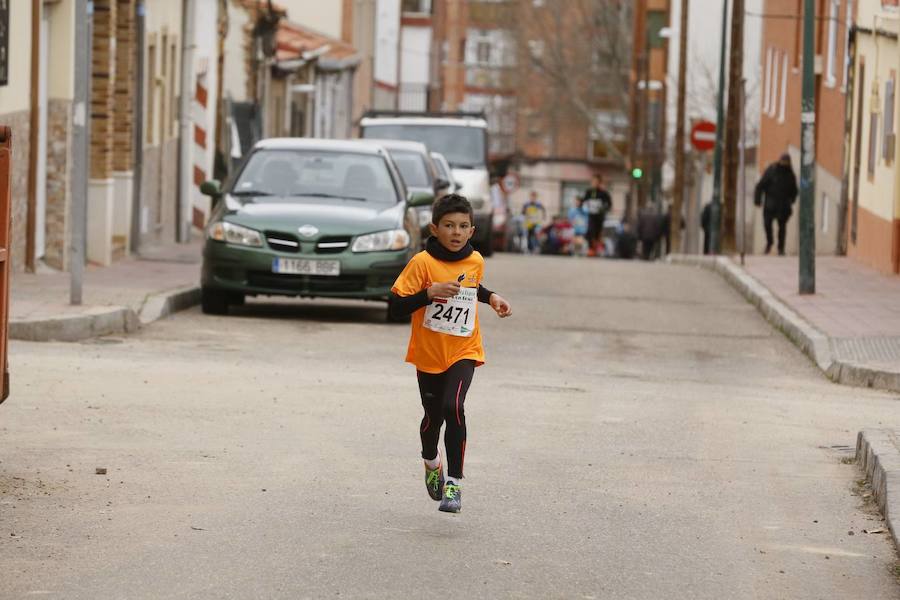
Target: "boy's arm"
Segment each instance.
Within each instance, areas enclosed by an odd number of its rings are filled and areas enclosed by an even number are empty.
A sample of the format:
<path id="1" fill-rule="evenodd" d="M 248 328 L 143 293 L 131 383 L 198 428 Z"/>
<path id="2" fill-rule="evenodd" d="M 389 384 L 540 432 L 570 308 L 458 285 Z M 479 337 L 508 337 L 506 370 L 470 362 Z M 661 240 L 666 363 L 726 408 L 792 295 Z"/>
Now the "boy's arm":
<path id="1" fill-rule="evenodd" d="M 426 289 L 409 296 L 401 296 L 393 292 L 391 293 L 390 312 L 392 317 L 396 319 L 404 318 L 411 315 L 419 309 L 429 305 L 431 301 L 428 297 L 428 291 Z"/>
<path id="2" fill-rule="evenodd" d="M 477 295 L 478 302 L 483 303 L 490 304 L 490 297 L 495 293 L 482 286 L 484 285 L 479 284 L 478 288 Z"/>

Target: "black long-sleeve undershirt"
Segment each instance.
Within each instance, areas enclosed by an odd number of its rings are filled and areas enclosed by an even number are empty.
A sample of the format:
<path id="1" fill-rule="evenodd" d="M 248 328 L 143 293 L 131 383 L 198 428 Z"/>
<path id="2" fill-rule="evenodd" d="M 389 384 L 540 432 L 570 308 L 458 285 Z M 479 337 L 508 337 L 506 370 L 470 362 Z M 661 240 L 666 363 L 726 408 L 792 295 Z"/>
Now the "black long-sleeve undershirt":
<path id="1" fill-rule="evenodd" d="M 427 290 L 423 290 L 415 294 L 408 296 L 400 296 L 392 292 L 390 302 L 390 308 L 391 316 L 396 319 L 400 319 L 410 316 L 417 310 L 431 304 L 431 300 L 428 297 Z M 478 301 L 489 304 L 491 295 L 494 293 L 481 285 L 479 285 L 477 295 Z"/>

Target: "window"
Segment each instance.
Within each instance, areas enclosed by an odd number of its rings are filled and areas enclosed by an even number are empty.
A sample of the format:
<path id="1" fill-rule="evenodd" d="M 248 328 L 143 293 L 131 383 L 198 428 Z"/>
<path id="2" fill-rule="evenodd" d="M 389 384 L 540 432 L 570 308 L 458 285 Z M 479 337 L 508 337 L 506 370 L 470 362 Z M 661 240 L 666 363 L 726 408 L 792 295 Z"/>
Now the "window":
<path id="1" fill-rule="evenodd" d="M 176 80 L 178 69 L 176 66 L 177 42 L 173 40 L 170 46 L 169 59 L 169 78 L 168 91 L 169 117 L 168 132 L 169 138 L 177 134 L 177 127 L 178 113 L 176 101 Z"/>
<path id="2" fill-rule="evenodd" d="M 895 91 L 895 75 L 892 71 L 891 78 L 885 83 L 884 118 L 884 129 L 882 157 L 889 167 L 893 162 L 896 137 L 894 130 L 894 113 Z"/>
<path id="3" fill-rule="evenodd" d="M 830 204 L 828 194 L 822 194 L 821 211 L 821 230 L 823 234 L 828 232 L 829 222 L 829 208 Z"/>
<path id="4" fill-rule="evenodd" d="M 869 178 L 874 178 L 877 160 L 878 136 L 878 112 L 873 110 L 870 114 L 869 143 L 868 152 L 868 166 L 867 171 Z"/>
<path id="5" fill-rule="evenodd" d="M 477 62 L 484 64 L 490 63 L 491 51 L 491 45 L 489 41 L 477 41 L 476 54 Z"/>
<path id="6" fill-rule="evenodd" d="M 401 10 L 405 13 L 431 14 L 432 10 L 432 4 L 431 0 L 402 0 Z"/>
<path id="7" fill-rule="evenodd" d="M 848 0 L 845 17 L 844 46 L 844 65 L 841 89 L 842 92 L 846 92 L 849 76 L 849 70 L 851 61 L 850 52 L 850 40 L 853 24 L 852 20 L 853 10 L 853 0 Z"/>
<path id="8" fill-rule="evenodd" d="M 788 72 L 788 59 L 787 54 L 783 55 L 781 78 L 781 93 L 778 120 L 780 123 L 784 123 L 785 117 L 787 94 Z"/>
<path id="9" fill-rule="evenodd" d="M 163 34 L 160 48 L 160 74 L 156 81 L 159 88 L 159 99 L 160 113 L 158 123 L 158 141 L 160 144 L 165 142 L 166 138 L 166 130 L 168 102 L 167 103 L 168 91 L 167 78 L 169 67 L 167 58 L 168 54 L 168 36 Z"/>
<path id="10" fill-rule="evenodd" d="M 763 102 L 762 112 L 765 114 L 769 114 L 770 108 L 770 92 L 772 85 L 773 50 L 770 46 L 766 52 L 766 62 L 765 66 L 763 96 L 762 100 Z"/>
<path id="11" fill-rule="evenodd" d="M 155 142 L 155 116 L 157 92 L 156 77 L 156 45 L 152 41 L 148 46 L 147 57 L 148 57 L 147 80 L 147 89 L 149 93 L 147 97 L 146 130 L 146 143 L 152 146 Z"/>
<path id="12" fill-rule="evenodd" d="M 835 86 L 837 81 L 836 77 L 837 59 L 836 55 L 837 49 L 837 36 L 838 16 L 840 0 L 829 0 L 827 51 L 826 85 Z"/>
<path id="13" fill-rule="evenodd" d="M 659 35 L 662 28 L 666 27 L 667 23 L 667 16 L 666 12 L 658 10 L 652 10 L 647 12 L 647 36 L 649 34 L 650 48 L 663 48 L 666 40 Z"/>
<path id="14" fill-rule="evenodd" d="M 773 59 L 771 79 L 771 83 L 769 92 L 768 109 L 768 113 L 769 117 L 775 117 L 776 113 L 778 85 L 780 80 L 779 73 L 780 64 L 782 63 L 777 50 L 773 50 Z"/>

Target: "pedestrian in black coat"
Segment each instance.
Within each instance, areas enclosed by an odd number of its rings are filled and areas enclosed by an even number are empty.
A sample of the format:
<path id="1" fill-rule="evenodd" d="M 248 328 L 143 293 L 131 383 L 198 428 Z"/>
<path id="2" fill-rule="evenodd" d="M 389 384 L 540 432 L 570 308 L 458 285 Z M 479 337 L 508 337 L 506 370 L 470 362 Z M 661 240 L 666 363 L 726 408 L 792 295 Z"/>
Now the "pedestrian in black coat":
<path id="1" fill-rule="evenodd" d="M 798 195 L 798 189 L 796 176 L 792 168 L 789 154 L 784 153 L 778 161 L 768 166 L 755 188 L 754 199 L 755 206 L 763 206 L 764 224 L 767 242 L 765 253 L 769 253 L 773 244 L 773 221 L 778 220 L 778 255 L 785 255 L 785 243 L 787 223 L 792 214 L 792 207 Z"/>

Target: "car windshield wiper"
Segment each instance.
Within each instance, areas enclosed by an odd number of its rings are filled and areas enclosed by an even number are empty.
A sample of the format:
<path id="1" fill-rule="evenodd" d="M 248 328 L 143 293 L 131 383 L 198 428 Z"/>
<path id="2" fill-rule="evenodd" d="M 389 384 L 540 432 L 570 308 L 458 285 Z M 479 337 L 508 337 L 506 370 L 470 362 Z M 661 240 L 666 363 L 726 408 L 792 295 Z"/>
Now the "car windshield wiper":
<path id="1" fill-rule="evenodd" d="M 248 190 L 244 189 L 230 192 L 232 196 L 242 197 L 251 196 L 272 196 L 275 195 L 267 191 L 257 190 Z"/>
<path id="2" fill-rule="evenodd" d="M 461 169 L 473 169 L 480 168 L 480 165 L 469 164 L 463 163 L 457 163 L 450 165 L 454 168 Z"/>
<path id="3" fill-rule="evenodd" d="M 331 198 L 342 199 L 367 202 L 369 199 L 362 197 L 350 196 L 325 193 L 299 193 L 292 196 L 301 196 L 323 198 Z"/>

